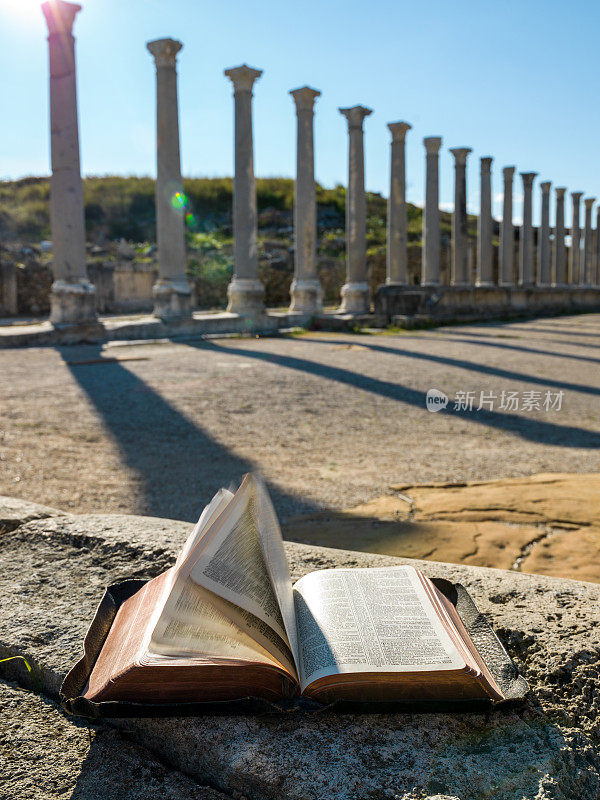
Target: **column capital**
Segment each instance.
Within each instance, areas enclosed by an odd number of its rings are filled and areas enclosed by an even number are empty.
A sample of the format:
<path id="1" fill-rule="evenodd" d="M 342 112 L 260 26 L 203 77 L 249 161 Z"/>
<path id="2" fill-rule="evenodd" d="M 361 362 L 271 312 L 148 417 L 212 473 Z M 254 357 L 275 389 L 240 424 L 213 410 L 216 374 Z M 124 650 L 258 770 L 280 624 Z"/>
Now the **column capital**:
<path id="1" fill-rule="evenodd" d="M 567 189 L 566 187 L 556 187 L 555 189 L 556 197 L 559 199 L 564 199 Z"/>
<path id="2" fill-rule="evenodd" d="M 392 142 L 404 142 L 406 134 L 411 128 L 412 130 L 412 125 L 407 122 L 401 121 L 398 122 L 388 123 L 387 126 L 390 131 L 392 135 Z"/>
<path id="3" fill-rule="evenodd" d="M 461 165 L 462 166 L 466 165 L 467 156 L 472 152 L 471 148 L 466 147 L 464 148 L 450 148 L 449 152 L 450 151 L 453 155 L 455 160 L 455 166 Z"/>
<path id="4" fill-rule="evenodd" d="M 531 187 L 535 178 L 537 177 L 538 173 L 533 172 L 525 173 L 520 173 L 523 183 L 524 187 L 529 188 Z"/>
<path id="5" fill-rule="evenodd" d="M 314 105 L 316 98 L 320 96 L 321 92 L 308 86 L 304 86 L 290 91 L 289 94 L 293 97 L 297 111 L 313 111 Z"/>
<path id="6" fill-rule="evenodd" d="M 72 30 L 76 15 L 82 9 L 81 5 L 74 3 L 66 2 L 66 0 L 50 0 L 47 2 L 43 3 L 41 7 L 47 24 L 48 30 L 50 35 L 61 33 L 72 34 Z"/>
<path id="7" fill-rule="evenodd" d="M 240 65 L 240 66 L 224 70 L 224 75 L 232 81 L 234 88 L 234 94 L 241 92 L 252 92 L 253 84 L 263 73 L 263 71 L 251 67 L 245 64 Z"/>
<path id="8" fill-rule="evenodd" d="M 343 108 L 339 108 L 338 111 L 344 116 L 345 116 L 348 122 L 348 128 L 362 128 L 363 120 L 368 116 L 373 113 L 371 109 L 360 105 L 358 106 Z"/>
<path id="9" fill-rule="evenodd" d="M 442 144 L 442 137 L 436 136 L 426 137 L 423 139 L 423 143 L 426 149 L 427 155 L 434 154 L 432 155 L 438 154 Z"/>
<path id="10" fill-rule="evenodd" d="M 180 41 L 169 38 L 164 38 L 151 41 L 146 44 L 147 49 L 154 56 L 156 67 L 175 67 L 177 54 L 181 50 L 183 45 Z"/>
<path id="11" fill-rule="evenodd" d="M 483 172 L 487 172 L 491 171 L 491 166 L 493 161 L 493 157 L 487 156 L 480 158 L 481 170 Z"/>
<path id="12" fill-rule="evenodd" d="M 571 196 L 574 203 L 579 203 L 584 193 L 585 192 L 579 191 L 574 191 L 576 192 L 571 192 Z"/>
<path id="13" fill-rule="evenodd" d="M 512 181 L 516 170 L 516 167 L 512 166 L 508 166 L 503 168 L 502 173 L 503 171 L 503 176 L 505 181 Z"/>
<path id="14" fill-rule="evenodd" d="M 591 209 L 596 199 L 595 197 L 589 197 L 584 199 L 584 204 L 586 208 L 587 209 Z"/>
<path id="15" fill-rule="evenodd" d="M 543 194 L 549 194 L 551 187 L 551 181 L 545 181 L 540 183 L 540 190 L 541 188 Z"/>

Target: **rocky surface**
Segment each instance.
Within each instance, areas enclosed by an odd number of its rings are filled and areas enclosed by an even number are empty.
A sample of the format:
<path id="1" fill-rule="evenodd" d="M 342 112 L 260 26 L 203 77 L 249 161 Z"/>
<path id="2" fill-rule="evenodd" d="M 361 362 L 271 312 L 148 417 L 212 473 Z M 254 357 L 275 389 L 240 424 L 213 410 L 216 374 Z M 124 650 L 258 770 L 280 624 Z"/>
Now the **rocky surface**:
<path id="1" fill-rule="evenodd" d="M 117 730 L 101 726 L 88 726 L 84 721 L 66 717 L 52 700 L 34 695 L 4 681 L 0 681 L 0 796 L 4 798 L 35 800 L 134 800 L 223 800 L 226 796 L 210 788 L 201 786 L 180 772 L 164 765 L 145 749 L 127 740 Z"/>
<path id="2" fill-rule="evenodd" d="M 207 784 L 232 797 L 242 795 L 253 800 L 316 800 L 459 798 L 465 800 L 568 800 L 600 794 L 600 731 L 597 719 L 600 657 L 599 585 L 467 566 L 416 561 L 427 574 L 463 581 L 529 680 L 533 691 L 523 707 L 489 714 L 441 715 L 342 715 L 329 712 L 253 717 L 218 717 L 119 721 L 120 730 L 162 761 L 200 784 Z M 184 523 L 130 516 L 64 515 L 28 521 L 0 537 L 0 654 L 21 654 L 39 666 L 45 692 L 55 696 L 62 676 L 80 655 L 82 639 L 104 585 L 123 577 L 157 574 L 171 563 L 190 526 Z M 295 579 L 312 570 L 336 566 L 359 566 L 403 563 L 407 560 L 290 543 L 288 552 Z M 28 673 L 14 661 L 0 665 L 4 674 L 27 684 Z"/>
<path id="3" fill-rule="evenodd" d="M 394 494 L 382 496 L 341 512 L 330 511 L 300 516 L 285 525 L 285 538 L 296 541 L 375 553 L 522 571 L 596 582 L 600 582 L 600 474 L 576 474 L 546 473 L 523 478 L 423 485 L 397 484 L 391 486 Z"/>

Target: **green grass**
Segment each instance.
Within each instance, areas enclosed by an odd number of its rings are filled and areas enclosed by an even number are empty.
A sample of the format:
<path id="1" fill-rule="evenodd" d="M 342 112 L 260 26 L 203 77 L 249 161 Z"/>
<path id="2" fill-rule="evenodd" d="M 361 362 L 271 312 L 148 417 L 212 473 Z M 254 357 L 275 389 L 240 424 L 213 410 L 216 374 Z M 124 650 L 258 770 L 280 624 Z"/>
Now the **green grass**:
<path id="1" fill-rule="evenodd" d="M 155 181 L 149 177 L 113 176 L 93 176 L 84 179 L 85 219 L 88 241 L 97 241 L 101 235 L 114 240 L 122 237 L 130 241 L 155 243 Z M 188 202 L 187 232 L 189 245 L 195 249 L 217 248 L 231 241 L 233 179 L 229 178 L 184 178 L 184 189 Z M 45 177 L 29 177 L 14 181 L 0 181 L 0 236 L 3 241 L 20 241 L 34 244 L 51 237 L 49 213 L 49 179 Z M 256 185 L 260 228 L 291 227 L 294 198 L 294 182 L 291 178 L 257 178 Z M 320 236 L 331 234 L 331 241 L 344 236 L 346 191 L 340 184 L 330 189 L 317 185 L 317 201 L 319 208 Z M 384 247 L 388 201 L 378 193 L 367 193 L 368 247 Z M 421 237 L 421 209 L 408 204 L 409 240 L 419 242 Z M 449 225 L 449 216 L 442 214 L 442 228 Z"/>

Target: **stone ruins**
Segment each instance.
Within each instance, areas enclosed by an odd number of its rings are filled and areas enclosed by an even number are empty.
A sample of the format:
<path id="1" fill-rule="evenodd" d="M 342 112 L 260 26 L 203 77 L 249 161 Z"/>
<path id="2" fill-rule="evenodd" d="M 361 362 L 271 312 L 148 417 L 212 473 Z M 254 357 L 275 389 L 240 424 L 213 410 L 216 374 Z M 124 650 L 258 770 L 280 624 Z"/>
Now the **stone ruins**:
<path id="1" fill-rule="evenodd" d="M 388 123 L 391 134 L 391 167 L 388 215 L 386 282 L 371 299 L 367 277 L 364 121 L 373 111 L 361 105 L 338 110 L 347 119 L 349 146 L 346 216 L 346 275 L 337 312 L 326 315 L 329 319 L 370 315 L 374 299 L 375 321 L 382 325 L 411 319 L 476 319 L 519 313 L 555 313 L 600 308 L 600 205 L 596 209 L 596 229 L 592 223 L 595 198 L 586 197 L 583 229 L 580 217 L 582 192 L 572 192 L 571 228 L 565 229 L 565 187 L 555 188 L 554 226 L 550 221 L 551 181 L 541 182 L 541 223 L 535 230 L 532 223 L 532 204 L 536 172 L 522 172 L 523 214 L 516 254 L 513 220 L 513 166 L 503 167 L 503 214 L 499 229 L 498 265 L 494 258 L 492 204 L 492 156 L 480 158 L 480 197 L 476 259 L 467 236 L 467 163 L 470 147 L 452 148 L 455 170 L 450 267 L 445 278 L 441 268 L 439 173 L 440 136 L 424 137 L 426 176 L 420 285 L 410 284 L 407 266 L 407 222 L 405 138 L 412 126 L 407 122 Z M 86 270 L 84 207 L 80 168 L 73 24 L 81 6 L 62 0 L 42 5 L 49 31 L 51 142 L 51 220 L 54 257 L 50 320 L 56 330 L 68 326 L 98 326 L 94 287 Z M 157 156 L 156 209 L 159 275 L 153 287 L 154 318 L 167 324 L 193 321 L 190 287 L 186 279 L 185 207 L 180 160 L 176 59 L 183 43 L 167 38 L 147 43 L 156 67 Z M 235 156 L 233 224 L 234 234 L 234 274 L 229 286 L 226 319 L 243 318 L 246 328 L 267 320 L 263 286 L 258 275 L 257 238 L 257 207 L 253 155 L 252 96 L 261 70 L 242 65 L 224 71 L 233 84 L 235 116 L 234 152 Z M 313 121 L 318 90 L 306 86 L 291 91 L 297 117 L 297 164 L 294 217 L 295 264 L 288 318 L 296 325 L 322 313 L 322 293 L 316 270 L 316 216 Z"/>

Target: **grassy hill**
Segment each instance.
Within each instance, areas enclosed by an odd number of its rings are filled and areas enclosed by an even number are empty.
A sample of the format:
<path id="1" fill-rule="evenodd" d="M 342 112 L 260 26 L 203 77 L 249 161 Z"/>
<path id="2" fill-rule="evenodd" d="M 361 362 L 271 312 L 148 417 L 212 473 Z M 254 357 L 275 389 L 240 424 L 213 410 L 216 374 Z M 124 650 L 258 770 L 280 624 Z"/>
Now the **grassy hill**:
<path id="1" fill-rule="evenodd" d="M 100 238 L 117 239 L 122 238 L 137 242 L 154 242 L 155 236 L 154 179 L 147 177 L 104 176 L 84 178 L 85 215 L 88 240 L 94 242 Z M 45 177 L 28 177 L 17 181 L 0 181 L 0 236 L 2 241 L 38 242 L 51 236 L 49 216 L 49 180 Z M 231 178 L 194 178 L 184 180 L 184 188 L 188 198 L 187 228 L 189 233 L 221 231 L 224 236 L 231 235 L 231 214 L 233 182 Z M 286 178 L 257 178 L 257 197 L 260 228 L 273 229 L 291 227 L 292 220 L 294 181 Z M 340 186 L 330 189 L 317 186 L 320 233 L 344 229 L 345 188 Z M 384 245 L 385 241 L 386 199 L 377 193 L 367 193 L 368 237 L 370 246 Z M 422 209 L 408 204 L 408 225 L 409 241 L 419 244 L 421 237 Z M 442 233 L 450 233 L 450 216 L 442 212 Z"/>

